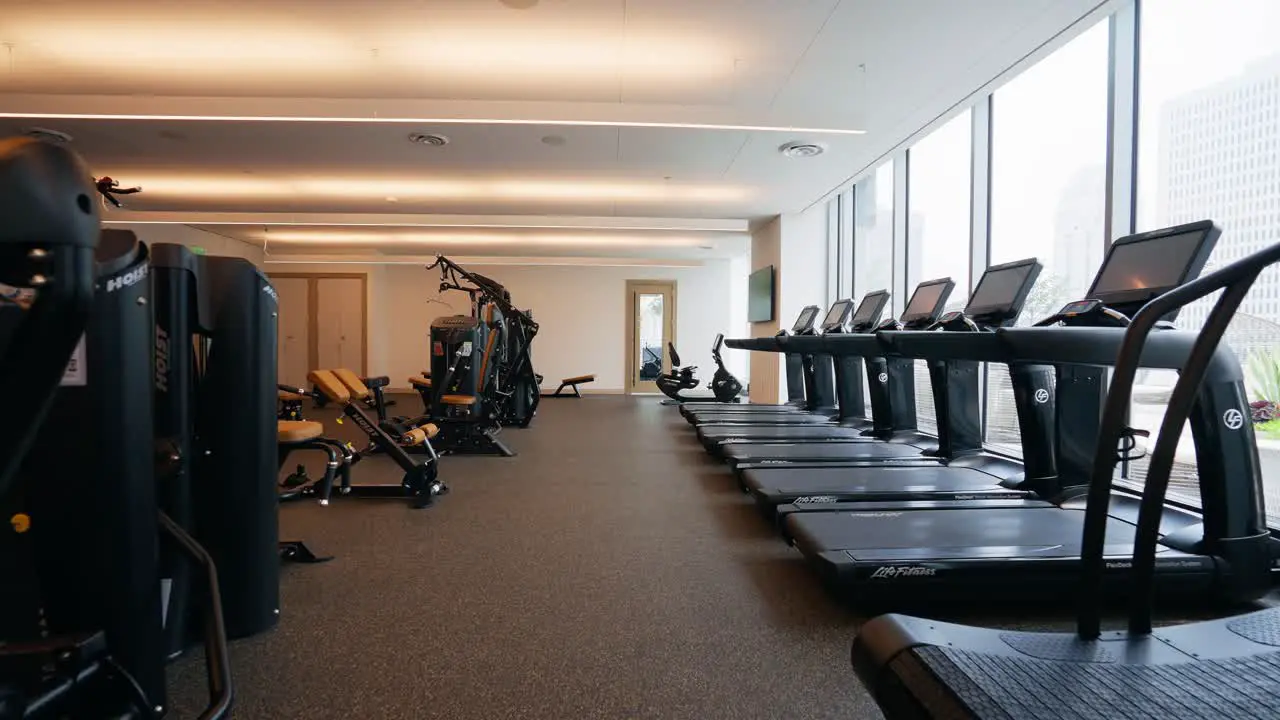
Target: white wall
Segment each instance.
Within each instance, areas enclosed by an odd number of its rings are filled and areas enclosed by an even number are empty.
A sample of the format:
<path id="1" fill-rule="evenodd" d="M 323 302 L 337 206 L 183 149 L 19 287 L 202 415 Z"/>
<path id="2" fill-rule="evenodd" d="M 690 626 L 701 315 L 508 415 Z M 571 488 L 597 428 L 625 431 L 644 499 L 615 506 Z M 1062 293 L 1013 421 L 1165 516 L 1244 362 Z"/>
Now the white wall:
<path id="1" fill-rule="evenodd" d="M 583 390 L 621 392 L 624 387 L 627 316 L 626 280 L 633 279 L 674 280 L 677 284 L 676 344 L 683 362 L 699 366 L 698 376 L 706 383 L 714 371 L 709 348 L 717 331 L 732 335 L 730 312 L 730 261 L 714 260 L 695 268 L 598 267 L 590 266 L 467 266 L 506 285 L 517 307 L 532 309 L 541 329 L 533 347 L 534 369 L 545 376 L 544 386 L 554 389 L 562 377 L 590 373 L 598 375 L 595 383 Z M 427 367 L 429 323 L 438 316 L 470 312 L 466 294 L 458 292 L 438 293 L 439 274 L 416 265 L 268 264 L 268 272 L 293 273 L 354 273 L 368 276 L 369 322 L 369 373 L 389 375 L 393 389 L 407 387 L 406 379 Z"/>
<path id="2" fill-rule="evenodd" d="M 824 309 L 819 316 L 819 323 L 825 313 L 827 302 L 828 265 L 826 208 L 817 204 L 806 213 L 781 216 L 781 253 L 784 264 L 780 283 L 779 318 L 782 327 L 789 327 L 805 305 L 816 305 Z"/>
<path id="3" fill-rule="evenodd" d="M 141 241 L 148 244 L 165 243 L 181 244 L 190 247 L 202 247 L 207 255 L 242 257 L 262 268 L 265 255 L 260 247 L 222 236 L 196 229 L 186 225 L 164 224 L 130 224 L 112 224 L 104 227 L 132 230 Z"/>
<path id="4" fill-rule="evenodd" d="M 730 288 L 729 311 L 729 325 L 725 333 L 726 338 L 751 337 L 751 328 L 748 319 L 748 280 L 752 265 L 750 256 L 740 256 L 729 260 Z M 722 356 L 729 371 L 745 384 L 749 382 L 752 352 L 723 348 Z"/>

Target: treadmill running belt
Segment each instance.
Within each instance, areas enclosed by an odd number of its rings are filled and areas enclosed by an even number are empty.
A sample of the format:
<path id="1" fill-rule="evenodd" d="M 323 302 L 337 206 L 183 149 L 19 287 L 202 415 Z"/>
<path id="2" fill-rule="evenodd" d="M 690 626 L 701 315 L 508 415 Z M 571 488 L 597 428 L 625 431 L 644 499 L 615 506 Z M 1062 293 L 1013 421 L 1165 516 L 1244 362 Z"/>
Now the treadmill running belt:
<path id="1" fill-rule="evenodd" d="M 1079 556 L 1084 510 L 1036 506 L 1035 502 L 1026 502 L 1026 507 L 991 509 L 940 509 L 910 512 L 865 511 L 793 514 L 786 518 L 788 535 L 815 551 L 846 551 L 852 559 L 873 561 L 913 558 L 1010 557 L 1025 556 L 1070 558 Z M 1107 554 L 1131 553 L 1135 526 L 1114 518 L 1107 518 Z"/>
<path id="2" fill-rule="evenodd" d="M 790 461 L 856 460 L 887 458 L 923 458 L 922 449 L 915 445 L 880 442 L 820 442 L 805 443 L 763 442 L 730 443 L 721 446 L 721 452 L 725 458 L 745 463 L 758 459 L 784 459 Z"/>
<path id="3" fill-rule="evenodd" d="M 925 717 L 1018 720 L 1034 718 L 1116 718 L 1180 720 L 1271 718 L 1277 717 L 1276 691 L 1280 688 L 1280 652 L 1230 659 L 1171 664 L 1135 665 L 1110 661 L 1092 662 L 1043 660 L 1025 656 L 994 655 L 936 646 L 922 646 L 901 654 L 890 663 L 891 671 L 905 682 L 885 685 L 883 698 L 898 716 L 917 717 L 923 708 Z M 912 688 L 911 695 L 900 691 L 904 684 Z"/>
<path id="4" fill-rule="evenodd" d="M 918 493 L 968 491 L 999 489 L 999 478 L 976 469 L 955 467 L 819 467 L 789 468 L 783 467 L 753 468 L 742 471 L 742 483 L 750 491 L 765 491 L 782 496 L 822 495 L 837 492 L 855 494 Z"/>

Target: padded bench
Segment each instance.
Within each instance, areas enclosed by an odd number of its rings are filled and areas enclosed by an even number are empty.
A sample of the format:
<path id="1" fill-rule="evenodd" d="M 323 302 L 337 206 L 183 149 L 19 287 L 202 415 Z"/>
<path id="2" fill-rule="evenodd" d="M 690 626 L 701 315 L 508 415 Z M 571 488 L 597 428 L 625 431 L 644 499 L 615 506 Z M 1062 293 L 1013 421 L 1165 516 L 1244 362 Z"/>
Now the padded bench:
<path id="1" fill-rule="evenodd" d="M 595 374 L 584 374 L 586 375 L 575 376 L 562 379 L 560 385 L 554 393 L 548 394 L 544 394 L 543 397 L 567 397 L 582 398 L 578 385 L 594 382 L 596 378 Z M 564 394 L 565 387 L 571 388 L 573 395 Z"/>

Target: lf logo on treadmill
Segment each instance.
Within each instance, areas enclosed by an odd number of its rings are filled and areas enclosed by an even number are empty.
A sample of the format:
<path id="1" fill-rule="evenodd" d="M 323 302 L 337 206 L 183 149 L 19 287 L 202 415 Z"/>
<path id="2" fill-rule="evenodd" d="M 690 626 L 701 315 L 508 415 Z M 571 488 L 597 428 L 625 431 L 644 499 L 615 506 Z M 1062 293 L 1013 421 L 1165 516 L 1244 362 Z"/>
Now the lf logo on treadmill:
<path id="1" fill-rule="evenodd" d="M 1237 409 L 1233 408 L 1226 411 L 1223 416 L 1224 425 L 1231 430 L 1239 430 L 1243 425 L 1244 420 L 1242 412 Z"/>
<path id="2" fill-rule="evenodd" d="M 1049 399 L 1049 393 L 1047 389 L 1037 389 L 1034 395 L 1034 399 L 1037 404 L 1045 404 Z"/>
<path id="3" fill-rule="evenodd" d="M 886 383 L 888 378 L 887 373 L 882 372 L 878 376 L 878 380 L 881 384 Z"/>

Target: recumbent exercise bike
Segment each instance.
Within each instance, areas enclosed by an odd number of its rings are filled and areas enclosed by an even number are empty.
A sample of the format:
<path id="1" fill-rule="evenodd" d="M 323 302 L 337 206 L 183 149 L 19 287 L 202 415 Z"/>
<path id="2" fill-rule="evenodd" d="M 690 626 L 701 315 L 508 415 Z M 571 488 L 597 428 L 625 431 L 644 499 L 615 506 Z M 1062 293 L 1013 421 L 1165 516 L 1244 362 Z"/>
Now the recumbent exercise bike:
<path id="1" fill-rule="evenodd" d="M 673 343 L 667 343 L 672 367 L 671 372 L 659 375 L 655 385 L 670 399 L 663 404 L 675 404 L 692 401 L 704 401 L 710 399 L 726 403 L 737 402 L 744 386 L 725 366 L 720 351 L 725 337 L 718 333 L 713 343 L 712 356 L 718 366 L 709 385 L 713 398 L 683 395 L 684 391 L 696 388 L 700 382 L 695 376 L 696 366 L 681 367 L 681 361 Z"/>

